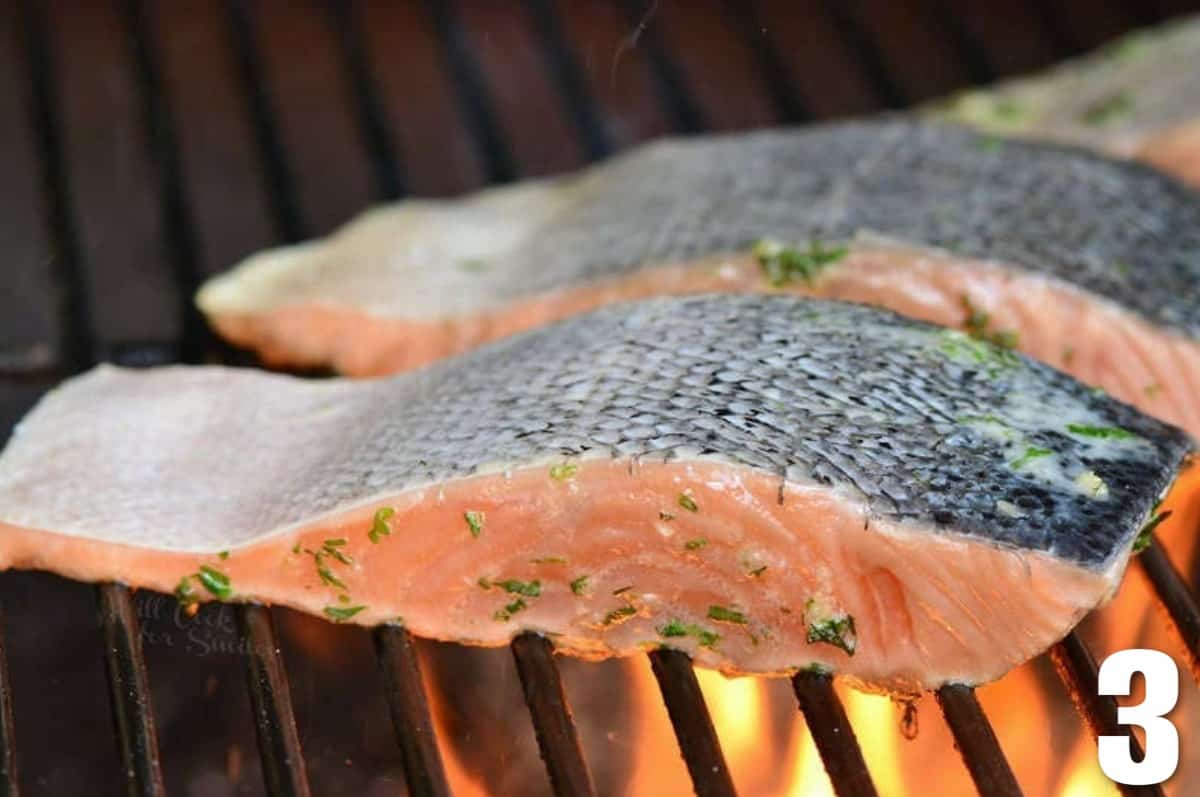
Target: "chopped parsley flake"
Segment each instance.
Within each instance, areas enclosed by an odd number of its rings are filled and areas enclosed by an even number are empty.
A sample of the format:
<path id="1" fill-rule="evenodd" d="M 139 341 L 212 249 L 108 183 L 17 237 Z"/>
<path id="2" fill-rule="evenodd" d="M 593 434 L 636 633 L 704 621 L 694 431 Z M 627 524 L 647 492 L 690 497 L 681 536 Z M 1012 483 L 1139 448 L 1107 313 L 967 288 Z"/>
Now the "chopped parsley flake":
<path id="1" fill-rule="evenodd" d="M 603 621 L 604 626 L 619 624 L 636 615 L 638 610 L 632 606 L 623 606 L 610 611 L 605 617 Z"/>
<path id="2" fill-rule="evenodd" d="M 1149 520 L 1145 523 L 1135 539 L 1132 549 L 1133 554 L 1140 553 L 1150 546 L 1153 539 L 1153 534 L 1159 525 L 1173 514 L 1172 511 L 1159 512 L 1156 507 Z"/>
<path id="3" fill-rule="evenodd" d="M 1093 471 L 1089 469 L 1082 472 L 1076 477 L 1075 482 L 1078 487 L 1091 497 L 1099 500 L 1103 500 L 1107 498 L 1109 494 L 1109 488 L 1105 481 Z"/>
<path id="4" fill-rule="evenodd" d="M 564 481 L 572 479 L 578 472 L 580 466 L 570 463 L 563 463 L 550 468 L 549 474 L 551 478 L 557 481 Z"/>
<path id="5" fill-rule="evenodd" d="M 339 549 L 348 542 L 343 538 L 338 538 L 324 541 L 322 548 L 322 553 L 330 556 L 343 564 L 349 565 L 353 564 L 353 559 Z"/>
<path id="6" fill-rule="evenodd" d="M 689 512 L 697 512 L 699 508 L 695 500 L 689 495 L 685 493 L 681 493 L 678 498 L 678 505 Z"/>
<path id="7" fill-rule="evenodd" d="M 1050 449 L 1028 446 L 1023 455 L 1010 463 L 1010 467 L 1015 470 L 1019 469 L 1038 459 L 1052 455 L 1054 452 Z"/>
<path id="8" fill-rule="evenodd" d="M 196 576 L 203 586 L 212 594 L 219 599 L 224 600 L 230 598 L 233 593 L 229 577 L 223 573 L 207 565 L 202 565 Z"/>
<path id="9" fill-rule="evenodd" d="M 485 517 L 483 512 L 477 511 L 465 511 L 464 517 L 472 537 L 477 538 L 481 535 L 484 525 Z"/>
<path id="10" fill-rule="evenodd" d="M 225 550 L 218 553 L 218 558 L 223 561 L 228 559 L 230 554 L 229 550 Z"/>
<path id="11" fill-rule="evenodd" d="M 612 595 L 620 595 L 628 592 L 633 589 L 633 585 L 627 585 L 620 588 L 613 590 Z"/>
<path id="12" fill-rule="evenodd" d="M 766 565 L 762 565 L 748 571 L 749 575 L 756 578 L 761 576 L 769 567 Z"/>
<path id="13" fill-rule="evenodd" d="M 806 251 L 765 238 L 754 245 L 753 254 L 758 261 L 771 286 L 779 288 L 798 280 L 811 287 L 826 267 L 844 258 L 848 253 L 848 247 L 838 246 L 826 249 L 820 241 L 811 241 Z"/>
<path id="14" fill-rule="evenodd" d="M 496 611 L 492 618 L 501 622 L 506 622 L 510 620 L 512 616 L 527 608 L 527 605 L 522 597 L 517 599 L 508 604 L 502 609 Z"/>
<path id="15" fill-rule="evenodd" d="M 325 585 L 345 590 L 348 587 L 336 576 L 332 572 L 321 560 L 319 553 L 314 553 L 314 557 L 316 561 L 317 572 L 321 580 Z"/>
<path id="16" fill-rule="evenodd" d="M 726 622 L 745 625 L 747 621 L 746 617 L 742 612 L 717 605 L 711 605 L 708 610 L 707 617 L 720 622 Z"/>
<path id="17" fill-rule="evenodd" d="M 1118 427 L 1105 427 L 1082 424 L 1076 424 L 1072 423 L 1067 425 L 1067 430 L 1073 434 L 1090 438 L 1122 440 L 1136 437 L 1133 433 Z"/>
<path id="18" fill-rule="evenodd" d="M 1155 398 L 1162 392 L 1162 385 L 1156 382 L 1145 386 L 1144 391 L 1145 395 L 1149 398 Z"/>
<path id="19" fill-rule="evenodd" d="M 693 551 L 698 550 L 706 546 L 708 542 L 706 538 L 696 538 L 685 542 L 684 546 L 686 550 Z"/>
<path id="20" fill-rule="evenodd" d="M 988 367 L 988 375 L 993 378 L 1006 369 L 1016 367 L 1020 361 L 1016 354 L 1009 349 L 988 340 L 981 340 L 955 330 L 943 330 L 939 335 L 940 343 L 939 348 L 946 356 L 961 362 Z"/>
<path id="21" fill-rule="evenodd" d="M 336 623 L 347 621 L 367 608 L 363 605 L 358 605 L 354 606 L 328 606 L 324 608 L 324 614 Z"/>
<path id="22" fill-rule="evenodd" d="M 292 547 L 291 552 L 294 554 L 299 554 L 301 551 L 301 544 L 298 540 Z"/>
<path id="23" fill-rule="evenodd" d="M 583 595 L 587 591 L 589 580 L 589 575 L 582 575 L 570 581 L 570 588 L 572 593 L 576 595 Z"/>
<path id="24" fill-rule="evenodd" d="M 528 597 L 538 597 L 541 593 L 541 585 L 539 580 L 535 580 L 527 582 L 514 579 L 508 579 L 506 580 L 494 581 L 493 584 L 512 594 L 522 595 Z"/>
<path id="25" fill-rule="evenodd" d="M 541 557 L 530 560 L 530 563 L 535 565 L 552 564 L 564 565 L 568 563 L 567 559 L 563 557 L 551 556 L 546 557 Z"/>
<path id="26" fill-rule="evenodd" d="M 658 633 L 665 638 L 691 637 L 696 638 L 701 647 L 712 647 L 720 640 L 720 635 L 712 631 L 695 624 L 686 624 L 676 618 L 658 628 Z"/>
<path id="27" fill-rule="evenodd" d="M 843 613 L 839 614 L 824 610 L 815 599 L 808 599 L 805 608 L 805 620 L 807 624 L 806 640 L 809 644 L 818 643 L 827 643 L 839 648 L 851 656 L 854 654 L 857 644 L 854 619 L 851 615 Z"/>
<path id="28" fill-rule="evenodd" d="M 1133 111 L 1133 97 L 1127 92 L 1121 92 L 1101 99 L 1093 103 L 1083 110 L 1079 120 L 1089 125 L 1100 126 L 1106 125 Z"/>
<path id="29" fill-rule="evenodd" d="M 175 590 L 175 596 L 181 604 L 188 605 L 193 604 L 197 602 L 197 597 L 194 589 L 191 583 L 191 576 L 183 576 Z"/>
<path id="30" fill-rule="evenodd" d="M 394 508 L 390 507 L 382 507 L 376 511 L 373 520 L 372 528 L 368 531 L 368 537 L 371 543 L 378 544 L 383 537 L 388 536 L 393 532 L 388 522 L 395 514 Z"/>
<path id="31" fill-rule="evenodd" d="M 1010 331 L 994 331 L 990 329 L 991 319 L 991 314 L 975 307 L 968 296 L 964 294 L 961 299 L 966 315 L 963 324 L 964 330 L 973 338 L 987 342 L 1003 349 L 1014 349 L 1018 342 L 1018 336 L 1016 332 Z"/>
<path id="32" fill-rule="evenodd" d="M 659 516 L 660 520 L 668 522 L 674 519 L 674 515 L 668 512 L 659 510 Z"/>

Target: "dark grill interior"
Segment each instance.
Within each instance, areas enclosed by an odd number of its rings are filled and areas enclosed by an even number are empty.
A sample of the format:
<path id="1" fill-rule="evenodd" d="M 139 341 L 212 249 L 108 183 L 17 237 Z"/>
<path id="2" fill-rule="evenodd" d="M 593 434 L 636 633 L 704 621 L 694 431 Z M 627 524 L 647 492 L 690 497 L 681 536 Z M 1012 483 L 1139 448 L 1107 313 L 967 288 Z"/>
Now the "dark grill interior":
<path id="1" fill-rule="evenodd" d="M 798 122 L 907 106 L 967 85 L 1038 68 L 1194 6 L 1185 2 L 835 2 L 767 0 L 641 3 L 559 0 L 364 3 L 185 2 L 0 2 L 0 109 L 8 123 L 0 128 L 0 219 L 6 263 L 0 302 L 0 423 L 7 429 L 54 381 L 104 359 L 134 365 L 250 360 L 215 340 L 190 301 L 201 280 L 257 248 L 323 234 L 369 203 L 411 195 L 448 195 L 481 185 L 572 168 L 649 137 Z M 55 793 L 218 794 L 382 793 L 368 785 L 431 795 L 448 794 L 417 655 L 419 644 L 436 663 L 453 648 L 417 642 L 399 627 L 365 632 L 259 606 L 207 606 L 193 620 L 175 616 L 173 599 L 31 573 L 7 573 L 0 580 L 4 632 L 0 660 L 0 792 Z M 555 661 L 549 641 L 529 634 L 512 643 L 515 667 L 555 794 L 610 793 L 620 786 L 607 771 L 590 771 L 559 672 L 606 679 L 607 666 Z M 650 658 L 697 793 L 731 795 L 734 789 L 690 663 L 680 652 L 657 651 Z M 876 793 L 830 677 L 803 673 L 792 685 L 838 794 Z M 972 689 L 947 686 L 937 697 L 975 784 L 984 795 L 1021 793 Z M 1114 700 L 1095 698 L 1096 660 L 1074 633 L 1050 655 L 1094 732 L 1117 733 Z M 1156 543 L 1138 559 L 1182 636 L 1197 672 L 1200 612 L 1179 573 Z M 483 693 L 435 673 L 425 680 L 469 703 Z M 470 741 L 500 759 L 510 736 L 502 730 Z"/>

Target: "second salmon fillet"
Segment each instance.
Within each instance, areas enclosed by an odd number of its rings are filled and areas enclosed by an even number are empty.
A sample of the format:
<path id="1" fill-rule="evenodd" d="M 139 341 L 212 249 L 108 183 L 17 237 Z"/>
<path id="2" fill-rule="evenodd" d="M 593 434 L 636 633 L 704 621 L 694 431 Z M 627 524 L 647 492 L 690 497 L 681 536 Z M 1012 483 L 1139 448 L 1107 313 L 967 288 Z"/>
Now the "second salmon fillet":
<path id="1" fill-rule="evenodd" d="M 816 666 L 897 690 L 989 681 L 1045 649 L 1115 591 L 1133 546 L 1192 449 L 1187 436 L 1045 366 L 988 343 L 863 306 L 780 297 L 713 295 L 617 305 L 513 338 L 422 370 L 374 382 L 314 381 L 228 368 L 98 369 L 55 390 L 24 420 L 0 459 L 0 564 L 176 592 L 184 602 L 214 599 L 277 602 L 338 621 L 405 624 L 420 636 L 498 646 L 525 629 L 551 634 L 560 650 L 584 656 L 624 655 L 658 644 L 685 649 L 702 664 L 732 672 L 783 673 Z"/>

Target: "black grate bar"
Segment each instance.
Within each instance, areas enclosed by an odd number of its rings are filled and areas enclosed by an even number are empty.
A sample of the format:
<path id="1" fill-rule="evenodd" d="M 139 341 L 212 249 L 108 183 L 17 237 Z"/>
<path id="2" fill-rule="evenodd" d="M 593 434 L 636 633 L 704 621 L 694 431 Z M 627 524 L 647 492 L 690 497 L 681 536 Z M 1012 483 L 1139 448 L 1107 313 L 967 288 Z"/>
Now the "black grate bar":
<path id="1" fill-rule="evenodd" d="M 698 797 L 729 797 L 736 792 L 698 682 L 688 657 L 682 652 L 664 649 L 650 652 L 649 657 L 682 753 Z"/>
<path id="2" fill-rule="evenodd" d="M 562 797 L 588 797 L 597 793 L 582 750 L 558 669 L 554 661 L 552 644 L 544 636 L 525 632 L 514 639 L 511 646 L 543 759 L 547 767 L 554 793 Z"/>
<path id="3" fill-rule="evenodd" d="M 1181 575 L 1156 537 L 1152 536 L 1149 546 L 1136 558 L 1152 585 L 1158 597 L 1167 610 L 1169 616 L 1185 647 L 1188 663 L 1195 679 L 1200 683 L 1200 612 L 1196 600 Z"/>
<path id="4" fill-rule="evenodd" d="M 1141 760 L 1144 754 L 1140 743 L 1128 728 L 1117 723 L 1117 703 L 1113 696 L 1098 694 L 1098 673 L 1096 661 L 1076 632 L 1072 632 L 1050 650 L 1050 656 L 1075 706 L 1086 720 L 1094 735 L 1129 735 L 1133 759 Z M 1152 797 L 1163 794 L 1161 786 L 1134 786 L 1117 784 L 1125 797 Z"/>
<path id="5" fill-rule="evenodd" d="M 1063 15 L 1053 7 L 1057 4 L 1036 0 L 1027 0 L 1027 4 L 1036 17 L 1040 25 L 1047 34 L 1054 49 L 1056 58 L 1066 58 L 1080 54 L 1086 49 L 1077 36 L 1072 33 L 1063 20 Z"/>
<path id="6" fill-rule="evenodd" d="M 269 192 L 276 235 L 286 243 L 294 243 L 304 237 L 304 222 L 296 198 L 295 182 L 290 168 L 283 155 L 281 136 L 263 77 L 263 69 L 256 42 L 254 10 L 245 0 L 226 0 L 226 14 L 231 47 L 241 83 L 248 114 L 251 119 Z"/>
<path id="7" fill-rule="evenodd" d="M 976 85 L 990 83 L 996 79 L 997 73 L 987 56 L 985 49 L 964 23 L 960 13 L 950 0 L 926 0 L 930 12 L 929 16 L 935 27 L 939 29 L 949 41 L 956 56 L 965 65 L 970 82 Z M 963 8 L 961 13 L 970 13 L 969 9 Z"/>
<path id="8" fill-rule="evenodd" d="M 832 675 L 821 672 L 801 671 L 793 677 L 792 682 L 797 699 L 836 794 L 840 797 L 875 797 L 877 793 L 855 735 L 833 686 Z"/>
<path id="9" fill-rule="evenodd" d="M 906 93 L 893 77 L 879 49 L 874 43 L 870 34 L 857 18 L 855 9 L 860 3 L 839 0 L 826 0 L 823 4 L 848 51 L 856 57 L 884 107 L 895 109 L 909 105 Z"/>
<path id="10" fill-rule="evenodd" d="M 292 707 L 289 687 L 270 610 L 260 605 L 239 605 L 236 612 L 240 632 L 247 645 L 247 677 L 267 792 L 274 797 L 308 797 L 310 790 Z"/>
<path id="11" fill-rule="evenodd" d="M 448 797 L 450 792 L 436 739 L 427 699 L 418 655 L 412 637 L 406 629 L 389 625 L 376 628 L 374 637 L 392 719 L 401 752 L 409 794 L 413 797 Z"/>
<path id="12" fill-rule="evenodd" d="M 651 66 L 656 89 L 662 102 L 667 108 L 676 131 L 689 134 L 701 132 L 708 127 L 704 114 L 687 91 L 683 77 L 674 63 L 667 54 L 653 26 L 654 17 L 659 11 L 659 0 L 624 0 L 623 4 L 633 27 L 614 55 L 614 67 L 625 52 L 638 47 L 647 57 Z"/>
<path id="13" fill-rule="evenodd" d="M 86 367 L 94 358 L 92 312 L 88 297 L 84 260 L 69 199 L 69 169 L 62 142 L 56 68 L 50 45 L 42 4 L 36 0 L 22 0 L 20 4 L 21 32 L 19 46 L 24 52 L 28 73 L 30 112 L 35 124 L 47 228 L 53 241 L 55 256 L 52 261 L 57 303 L 59 351 L 64 367 L 76 370 Z"/>
<path id="14" fill-rule="evenodd" d="M 165 792 L 152 710 L 150 704 L 148 678 L 143 656 L 136 612 L 129 589 L 122 585 L 109 583 L 98 586 L 99 621 L 101 626 L 112 710 L 127 794 L 161 797 Z"/>
<path id="15" fill-rule="evenodd" d="M 3 642 L 3 614 L 0 610 L 0 797 L 18 797 L 19 791 L 16 756 L 12 701 L 12 691 L 7 662 L 6 647 Z"/>
<path id="16" fill-rule="evenodd" d="M 987 797 L 1021 797 L 1022 791 L 1000 746 L 994 731 L 980 705 L 973 688 L 952 684 L 941 687 L 935 694 L 963 759 L 980 795 Z"/>
<path id="17" fill-rule="evenodd" d="M 613 145 L 609 133 L 588 89 L 584 74 L 573 52 L 567 45 L 557 17 L 548 0 L 526 0 L 527 8 L 541 42 L 548 70 L 555 79 L 575 128 L 584 145 L 588 158 L 595 161 L 612 153 Z"/>
<path id="18" fill-rule="evenodd" d="M 406 191 L 395 153 L 395 139 L 369 60 L 368 50 L 364 42 L 358 4 L 334 0 L 327 0 L 326 5 L 332 29 L 335 35 L 350 90 L 356 100 L 359 126 L 367 154 L 370 160 L 378 195 L 387 200 L 395 200 L 404 195 Z"/>
<path id="19" fill-rule="evenodd" d="M 156 39 L 150 8 L 140 0 L 123 0 L 124 14 L 133 52 L 134 76 L 139 89 L 145 133 L 151 152 L 151 161 L 157 173 L 159 194 L 162 202 L 163 223 L 167 234 L 178 298 L 179 315 L 184 320 L 178 356 L 186 363 L 199 363 L 212 335 L 192 297 L 203 279 L 199 258 L 199 244 L 186 203 L 174 118 L 163 83 L 160 57 L 153 43 Z"/>
<path id="20" fill-rule="evenodd" d="M 753 54 L 776 112 L 782 121 L 793 124 L 810 120 L 814 117 L 788 72 L 778 50 L 768 35 L 756 9 L 755 3 L 750 0 L 725 0 L 726 13 L 738 28 L 742 37 Z"/>
<path id="21" fill-rule="evenodd" d="M 485 168 L 488 182 L 509 182 L 516 178 L 516 170 L 511 153 L 505 143 L 478 64 L 473 54 L 465 32 L 459 23 L 451 0 L 426 0 L 427 12 L 442 43 L 449 69 L 455 80 L 465 116 Z"/>

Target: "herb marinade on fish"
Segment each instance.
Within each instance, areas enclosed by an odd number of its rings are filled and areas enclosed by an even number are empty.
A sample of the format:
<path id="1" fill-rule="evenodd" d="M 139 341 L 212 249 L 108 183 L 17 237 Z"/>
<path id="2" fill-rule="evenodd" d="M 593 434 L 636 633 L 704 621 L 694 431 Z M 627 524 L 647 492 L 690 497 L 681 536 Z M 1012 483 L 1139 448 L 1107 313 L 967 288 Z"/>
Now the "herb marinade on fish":
<path id="1" fill-rule="evenodd" d="M 934 685 L 944 679 L 987 680 L 1043 649 L 1114 590 L 1135 539 L 1191 449 L 1186 435 L 1040 364 L 980 340 L 866 307 L 783 297 L 717 295 L 617 305 L 515 337 L 420 371 L 372 382 L 318 382 L 225 368 L 99 369 L 51 393 L 24 422 L 0 459 L 0 555 L 10 564 L 171 589 L 182 575 L 187 600 L 205 598 L 205 566 L 223 575 L 222 597 L 276 601 L 346 621 L 381 622 L 400 615 L 418 634 L 498 645 L 525 627 L 556 634 L 565 651 L 607 656 L 662 642 L 688 648 L 704 663 L 736 671 L 777 672 L 815 662 L 881 684 Z M 105 544 L 97 561 L 67 560 L 72 541 Z M 1005 617 L 980 622 L 992 605 L 1009 608 Z"/>

